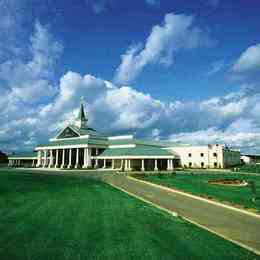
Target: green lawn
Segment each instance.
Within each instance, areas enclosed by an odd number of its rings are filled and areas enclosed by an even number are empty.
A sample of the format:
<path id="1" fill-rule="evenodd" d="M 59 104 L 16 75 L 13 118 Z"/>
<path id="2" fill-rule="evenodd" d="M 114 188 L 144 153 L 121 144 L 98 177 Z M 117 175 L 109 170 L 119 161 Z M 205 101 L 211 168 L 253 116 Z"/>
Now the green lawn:
<path id="1" fill-rule="evenodd" d="M 205 197 L 206 197 L 230 204 L 246 208 L 251 208 L 260 211 L 260 176 L 241 174 L 236 173 L 226 174 L 219 174 L 200 172 L 196 171 L 196 174 L 191 175 L 191 171 L 189 171 L 185 174 L 170 175 L 156 176 L 148 176 L 144 177 L 144 180 L 153 182 L 154 183 L 174 188 Z M 257 195 L 258 198 L 254 204 L 252 201 L 252 194 L 251 190 L 249 186 L 240 187 L 236 187 L 217 185 L 209 184 L 208 181 L 210 179 L 221 179 L 223 178 L 233 178 L 240 179 L 248 181 L 255 181 L 256 185 Z"/>
<path id="2" fill-rule="evenodd" d="M 258 259 L 254 254 L 193 225 L 165 213 L 123 193 L 101 182 L 80 177 L 55 176 L 17 171 L 8 171 L 0 170 L 0 260 L 31 259 L 56 259 L 150 259 Z"/>

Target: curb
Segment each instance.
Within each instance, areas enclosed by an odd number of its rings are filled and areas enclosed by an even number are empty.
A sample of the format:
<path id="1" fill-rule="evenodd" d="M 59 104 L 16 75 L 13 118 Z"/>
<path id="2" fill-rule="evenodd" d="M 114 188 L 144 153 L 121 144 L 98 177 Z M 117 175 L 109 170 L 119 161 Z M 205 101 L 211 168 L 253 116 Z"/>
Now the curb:
<path id="1" fill-rule="evenodd" d="M 180 217 L 188 222 L 213 234 L 239 246 L 243 248 L 256 254 L 256 255 L 260 255 L 260 251 L 245 245 L 242 243 L 232 239 L 228 238 L 228 237 L 210 229 L 205 226 L 198 223 L 186 217 L 179 215 L 178 214 L 178 213 L 167 209 L 156 204 L 151 202 L 152 201 L 147 200 L 128 191 L 123 188 L 119 187 L 116 185 L 109 182 L 107 182 L 108 184 L 117 189 L 129 195 L 138 199 L 155 207 L 175 217 Z M 135 179 L 132 177 L 128 177 L 126 178 Z"/>
<path id="2" fill-rule="evenodd" d="M 161 189 L 171 192 L 186 196 L 191 198 L 203 201 L 214 205 L 222 207 L 239 212 L 256 218 L 260 219 L 260 215 L 258 214 L 257 214 L 231 206 L 218 202 L 216 202 L 212 200 L 207 199 L 194 195 L 177 190 L 160 185 L 156 184 L 146 181 L 140 180 L 130 176 L 125 177 L 128 178 L 137 182 L 139 182 L 145 184 Z"/>

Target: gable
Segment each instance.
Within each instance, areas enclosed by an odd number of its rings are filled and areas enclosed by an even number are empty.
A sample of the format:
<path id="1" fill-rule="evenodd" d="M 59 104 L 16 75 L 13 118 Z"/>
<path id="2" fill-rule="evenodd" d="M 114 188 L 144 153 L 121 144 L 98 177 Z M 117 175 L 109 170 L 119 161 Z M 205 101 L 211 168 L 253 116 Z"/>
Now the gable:
<path id="1" fill-rule="evenodd" d="M 57 137 L 56 139 L 70 138 L 75 137 L 79 137 L 79 134 L 72 130 L 70 127 L 66 127 Z"/>

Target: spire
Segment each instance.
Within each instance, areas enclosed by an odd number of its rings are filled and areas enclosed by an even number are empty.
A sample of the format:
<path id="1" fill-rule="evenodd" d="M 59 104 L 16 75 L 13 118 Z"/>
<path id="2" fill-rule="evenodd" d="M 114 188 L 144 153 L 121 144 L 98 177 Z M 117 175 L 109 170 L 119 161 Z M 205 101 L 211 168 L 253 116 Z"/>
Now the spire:
<path id="1" fill-rule="evenodd" d="M 80 107 L 79 113 L 77 119 L 82 120 L 86 120 L 84 108 L 83 104 L 81 102 Z"/>
<path id="2" fill-rule="evenodd" d="M 75 121 L 75 125 L 80 128 L 87 128 L 87 122 L 88 120 L 85 115 L 84 107 L 83 102 L 83 97 L 81 97 L 81 102 L 79 112 L 77 117 Z"/>

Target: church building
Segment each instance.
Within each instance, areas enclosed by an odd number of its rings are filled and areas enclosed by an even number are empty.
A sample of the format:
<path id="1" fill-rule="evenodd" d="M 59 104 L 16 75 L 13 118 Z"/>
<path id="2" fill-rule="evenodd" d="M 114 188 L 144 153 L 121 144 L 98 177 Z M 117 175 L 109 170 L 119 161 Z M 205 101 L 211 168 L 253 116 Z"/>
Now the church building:
<path id="1" fill-rule="evenodd" d="M 167 170 L 172 171 L 175 167 L 194 168 L 224 168 L 240 164 L 240 152 L 229 149 L 225 146 L 216 144 L 212 145 L 198 146 L 185 145 L 143 140 L 137 139 L 132 135 L 108 136 L 100 133 L 88 126 L 88 120 L 85 113 L 83 104 L 81 104 L 78 115 L 73 123 L 66 126 L 53 138 L 47 143 L 38 145 L 33 153 L 18 154 L 9 156 L 9 167 L 34 167 L 49 168 L 72 169 L 106 169 L 130 171 L 154 171 Z"/>

